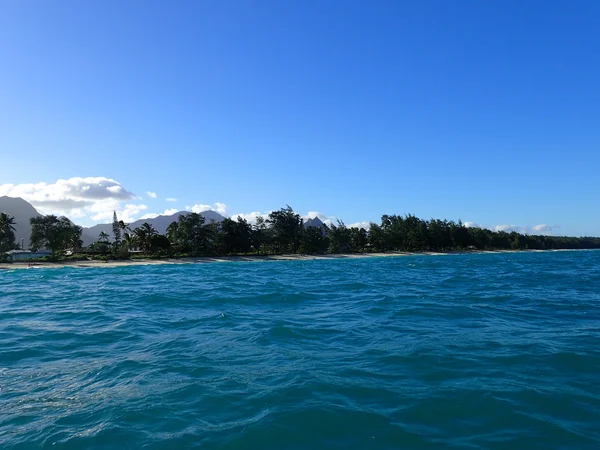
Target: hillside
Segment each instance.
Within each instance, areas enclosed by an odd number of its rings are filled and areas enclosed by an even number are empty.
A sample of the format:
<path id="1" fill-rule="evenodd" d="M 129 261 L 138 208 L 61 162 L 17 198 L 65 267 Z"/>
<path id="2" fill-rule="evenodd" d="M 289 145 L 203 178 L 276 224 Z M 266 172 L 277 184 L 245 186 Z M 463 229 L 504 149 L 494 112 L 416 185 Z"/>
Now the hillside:
<path id="1" fill-rule="evenodd" d="M 129 224 L 129 228 L 132 230 L 147 222 L 153 226 L 160 234 L 165 234 L 168 226 L 173 222 L 178 220 L 181 215 L 189 214 L 189 211 L 180 211 L 172 215 L 160 215 L 151 219 L 140 219 Z M 107 234 L 112 238 L 112 223 L 105 224 L 99 224 L 88 228 L 84 228 L 84 233 L 88 236 L 82 237 L 84 247 L 89 245 L 98 239 L 99 234 L 103 232 Z M 219 222 L 224 221 L 224 217 L 214 211 L 205 211 L 200 214 L 206 219 L 206 224 L 212 221 Z"/>
<path id="2" fill-rule="evenodd" d="M 31 229 L 29 219 L 33 217 L 37 217 L 41 215 L 30 203 L 21 198 L 17 198 L 2 196 L 0 199 L 0 212 L 4 212 L 16 219 L 15 232 L 16 242 L 20 244 L 22 237 L 24 241 L 24 248 L 28 250 L 30 241 Z M 178 220 L 179 216 L 190 213 L 187 211 L 181 211 L 171 215 L 166 216 L 162 215 L 152 219 L 140 219 L 128 225 L 132 230 L 146 222 L 150 223 L 159 233 L 164 234 L 169 224 Z M 104 232 L 112 237 L 112 223 L 94 225 L 91 227 L 82 227 L 82 240 L 84 246 L 88 246 L 97 240 L 100 233 Z M 205 218 L 207 223 L 211 221 L 221 222 L 224 217 L 213 211 L 205 211 L 200 214 Z"/>
<path id="3" fill-rule="evenodd" d="M 28 249 L 31 232 L 29 219 L 33 217 L 37 217 L 41 215 L 31 204 L 21 198 L 17 198 L 2 196 L 0 199 L 0 212 L 3 212 L 15 218 L 15 232 L 16 242 L 20 244 L 22 238 L 24 243 L 24 247 Z"/>

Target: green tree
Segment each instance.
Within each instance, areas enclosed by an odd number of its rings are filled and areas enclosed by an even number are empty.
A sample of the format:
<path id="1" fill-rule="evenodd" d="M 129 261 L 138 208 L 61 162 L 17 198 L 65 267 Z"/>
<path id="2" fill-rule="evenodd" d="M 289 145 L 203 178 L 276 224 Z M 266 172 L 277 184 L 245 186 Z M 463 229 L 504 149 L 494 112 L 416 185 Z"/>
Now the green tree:
<path id="1" fill-rule="evenodd" d="M 82 229 L 74 224 L 64 217 L 59 218 L 53 215 L 35 217 L 30 219 L 31 231 L 30 246 L 35 251 L 41 248 L 46 248 L 52 251 L 53 255 L 57 252 L 68 248 L 79 247 L 81 239 Z"/>
<path id="2" fill-rule="evenodd" d="M 382 231 L 386 249 L 395 250 L 406 250 L 406 233 L 404 219 L 402 216 L 396 215 L 383 215 L 381 221 L 381 231 Z"/>
<path id="3" fill-rule="evenodd" d="M 159 233 L 156 230 L 152 225 L 147 222 L 146 222 L 132 231 L 136 237 L 137 241 L 142 249 L 147 252 L 151 250 L 151 239 Z"/>
<path id="4" fill-rule="evenodd" d="M 16 230 L 15 226 L 16 224 L 14 218 L 5 213 L 0 213 L 0 252 L 4 252 L 15 248 L 15 234 L 14 234 Z"/>
<path id="5" fill-rule="evenodd" d="M 65 242 L 66 244 L 65 248 L 66 248 L 74 252 L 81 250 L 82 246 L 83 246 L 83 242 L 81 238 L 82 232 L 82 228 L 74 224 L 71 228 L 66 231 L 66 238 Z"/>
<path id="6" fill-rule="evenodd" d="M 123 236 L 123 245 L 128 252 L 135 248 L 139 245 L 137 239 L 137 237 L 132 233 L 125 232 Z"/>
<path id="7" fill-rule="evenodd" d="M 149 251 L 154 254 L 166 254 L 170 253 L 171 248 L 171 244 L 167 236 L 161 234 L 157 234 L 149 237 Z"/>
<path id="8" fill-rule="evenodd" d="M 362 252 L 366 249 L 368 242 L 368 236 L 367 231 L 363 228 L 357 228 L 353 227 L 348 230 L 350 230 L 350 234 L 351 250 L 354 252 Z"/>
<path id="9" fill-rule="evenodd" d="M 311 226 L 304 229 L 301 240 L 300 252 L 308 254 L 321 254 L 326 253 L 329 247 L 329 239 L 324 229 L 320 227 L 313 227 Z"/>
<path id="10" fill-rule="evenodd" d="M 204 228 L 205 222 L 205 218 L 201 215 L 197 213 L 191 213 L 184 215 L 180 215 L 177 222 L 172 222 L 167 229 L 167 235 L 171 243 L 178 252 L 191 252 L 195 254 L 199 254 L 206 253 L 208 248 L 208 230 Z"/>
<path id="11" fill-rule="evenodd" d="M 177 221 L 174 221 L 169 224 L 166 231 L 166 234 L 168 238 L 172 244 L 177 243 L 178 239 L 179 228 L 178 224 L 179 225 Z"/>
<path id="12" fill-rule="evenodd" d="M 230 254 L 235 252 L 237 247 L 236 226 L 236 222 L 229 218 L 225 218 L 220 224 L 219 233 L 219 237 L 218 252 L 224 254 Z"/>
<path id="13" fill-rule="evenodd" d="M 429 249 L 436 251 L 442 251 L 453 247 L 452 238 L 449 224 L 447 220 L 431 219 L 427 224 L 427 240 Z"/>
<path id="14" fill-rule="evenodd" d="M 292 208 L 288 205 L 287 207 L 270 213 L 267 221 L 273 233 L 273 240 L 277 252 L 282 253 L 286 252 L 295 253 L 299 250 L 303 228 L 303 221 L 299 215 L 294 212 Z"/>
<path id="15" fill-rule="evenodd" d="M 387 251 L 389 248 L 389 244 L 387 238 L 384 231 L 381 226 L 371 221 L 369 228 L 368 237 L 369 246 L 375 251 Z"/>
<path id="16" fill-rule="evenodd" d="M 404 240 L 404 249 L 410 251 L 424 251 L 428 246 L 428 233 L 427 222 L 411 214 L 409 214 L 404 217 Z"/>
<path id="17" fill-rule="evenodd" d="M 235 221 L 229 218 L 225 218 L 220 224 L 219 229 L 219 252 L 224 254 L 241 253 L 249 253 L 251 246 L 251 228 L 245 219 L 239 217 L 237 221 Z"/>
<path id="18" fill-rule="evenodd" d="M 464 225 L 460 219 L 455 225 L 453 221 L 451 226 L 452 234 L 455 246 L 459 249 L 465 249 L 469 248 L 472 244 L 471 239 L 470 241 L 471 236 L 468 230 Z"/>
<path id="19" fill-rule="evenodd" d="M 477 227 L 472 227 L 468 229 L 470 236 L 470 241 L 475 248 L 479 250 L 485 250 L 491 248 L 492 244 L 492 231 L 488 230 Z"/>
<path id="20" fill-rule="evenodd" d="M 122 230 L 121 225 L 117 217 L 116 211 L 113 211 L 113 219 L 112 228 L 115 248 L 118 248 L 121 244 L 121 236 Z"/>
<path id="21" fill-rule="evenodd" d="M 203 239 L 203 243 L 197 253 L 201 254 L 212 255 L 220 254 L 219 249 L 222 245 L 222 236 L 220 230 L 220 223 L 213 220 L 209 223 L 208 223 L 201 227 L 202 235 Z"/>
<path id="22" fill-rule="evenodd" d="M 338 223 L 337 226 L 333 224 L 329 227 L 329 230 L 327 234 L 329 239 L 329 249 L 331 253 L 347 253 L 352 251 L 351 236 L 351 231 L 345 226 L 344 222 L 338 219 Z"/>
<path id="23" fill-rule="evenodd" d="M 258 216 L 256 223 L 252 226 L 251 235 L 251 247 L 259 254 L 263 253 L 267 253 L 270 251 L 272 242 L 272 232 L 263 216 Z"/>

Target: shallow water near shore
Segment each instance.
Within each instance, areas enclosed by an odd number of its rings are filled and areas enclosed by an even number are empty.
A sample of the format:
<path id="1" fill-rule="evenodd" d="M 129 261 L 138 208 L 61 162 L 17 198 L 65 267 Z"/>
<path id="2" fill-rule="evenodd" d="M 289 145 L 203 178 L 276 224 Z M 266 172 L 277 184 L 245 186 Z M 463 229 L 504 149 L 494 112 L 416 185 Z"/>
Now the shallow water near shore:
<path id="1" fill-rule="evenodd" d="M 126 448 L 168 449 L 187 448 L 244 449 L 318 448 L 595 449 L 600 446 L 600 251 L 476 254 L 303 261 L 18 270 L 0 272 L 0 447 L 4 449 L 51 448 L 55 449 Z"/>

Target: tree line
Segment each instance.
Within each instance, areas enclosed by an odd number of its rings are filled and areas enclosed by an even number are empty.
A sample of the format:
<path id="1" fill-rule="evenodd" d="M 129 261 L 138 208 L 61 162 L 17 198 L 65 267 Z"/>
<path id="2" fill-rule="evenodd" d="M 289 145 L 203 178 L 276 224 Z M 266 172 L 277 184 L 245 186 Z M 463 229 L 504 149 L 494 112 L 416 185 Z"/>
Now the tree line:
<path id="1" fill-rule="evenodd" d="M 259 217 L 254 225 L 241 218 L 236 219 L 226 218 L 221 222 L 207 222 L 202 215 L 195 213 L 182 215 L 168 226 L 165 234 L 160 234 L 148 221 L 133 230 L 113 214 L 112 237 L 102 232 L 96 241 L 85 250 L 89 253 L 111 256 L 117 258 L 127 258 L 134 252 L 157 256 L 208 256 L 254 254 L 258 255 L 279 254 L 327 254 L 398 251 L 414 252 L 427 251 L 438 251 L 554 249 L 585 249 L 600 248 L 600 237 L 564 237 L 520 234 L 516 232 L 492 231 L 488 229 L 466 226 L 462 222 L 434 219 L 424 220 L 412 215 L 384 215 L 379 223 L 371 223 L 369 229 L 347 227 L 341 220 L 334 224 L 306 227 L 300 215 L 289 206 L 268 214 L 267 218 Z M 68 251 L 74 252 L 82 251 L 81 228 L 66 219 L 50 215 L 31 218 L 31 249 L 48 248 L 54 253 Z M 14 218 L 0 214 L 0 249 L 14 248 Z"/>

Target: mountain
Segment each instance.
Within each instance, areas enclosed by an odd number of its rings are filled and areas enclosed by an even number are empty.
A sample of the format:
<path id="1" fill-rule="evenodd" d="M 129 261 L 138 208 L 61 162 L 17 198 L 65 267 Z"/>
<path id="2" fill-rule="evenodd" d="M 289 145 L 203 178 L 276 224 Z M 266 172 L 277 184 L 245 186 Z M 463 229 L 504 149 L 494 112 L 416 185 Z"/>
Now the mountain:
<path id="1" fill-rule="evenodd" d="M 31 229 L 29 219 L 33 217 L 37 217 L 41 215 L 31 204 L 21 198 L 17 198 L 2 196 L 0 199 L 0 212 L 3 212 L 15 218 L 15 233 L 16 243 L 21 244 L 21 239 L 23 239 L 24 248 L 29 248 L 29 242 L 31 233 Z"/>
<path id="2" fill-rule="evenodd" d="M 189 214 L 189 211 L 180 211 L 172 215 L 160 215 L 151 219 L 140 219 L 129 224 L 129 228 L 133 230 L 146 222 L 150 224 L 161 234 L 165 234 L 168 226 L 174 221 L 177 221 L 181 215 L 185 215 Z M 88 228 L 84 228 L 83 245 L 88 246 L 97 240 L 99 235 L 103 232 L 107 234 L 112 238 L 112 222 L 105 224 L 99 224 Z M 224 221 L 224 217 L 214 211 L 209 211 L 211 210 L 200 213 L 205 219 L 207 224 L 212 221 L 219 222 Z"/>
<path id="3" fill-rule="evenodd" d="M 323 228 L 324 226 L 323 222 L 317 217 L 313 217 L 315 218 L 311 218 L 307 219 L 304 223 L 304 228 L 312 227 Z"/>
<path id="4" fill-rule="evenodd" d="M 16 222 L 15 229 L 16 242 L 20 244 L 23 238 L 24 249 L 28 249 L 30 240 L 31 230 L 29 219 L 33 217 L 37 217 L 41 215 L 31 204 L 21 198 L 17 198 L 2 196 L 0 199 L 0 211 L 14 217 Z M 179 216 L 189 214 L 189 211 L 181 211 L 172 215 L 166 216 L 160 215 L 152 219 L 140 219 L 128 225 L 132 230 L 146 222 L 150 223 L 159 233 L 164 234 L 169 224 L 178 220 Z M 82 226 L 82 237 L 83 245 L 87 246 L 98 240 L 99 234 L 104 231 L 112 238 L 112 223 L 100 224 L 87 228 Z M 220 222 L 224 220 L 224 217 L 214 211 L 205 211 L 200 214 L 206 219 L 206 223 L 213 221 Z"/>

